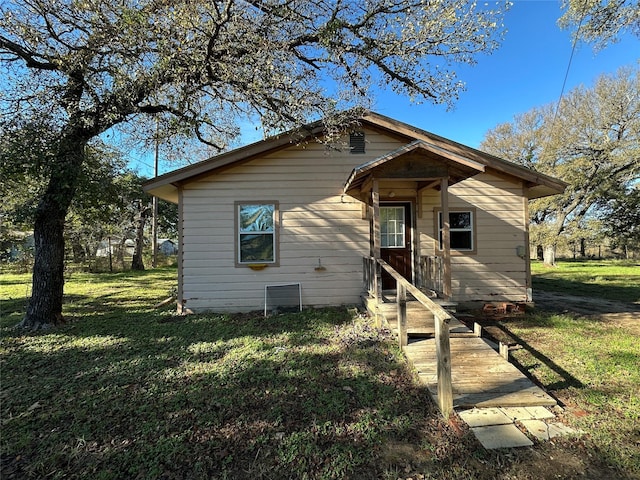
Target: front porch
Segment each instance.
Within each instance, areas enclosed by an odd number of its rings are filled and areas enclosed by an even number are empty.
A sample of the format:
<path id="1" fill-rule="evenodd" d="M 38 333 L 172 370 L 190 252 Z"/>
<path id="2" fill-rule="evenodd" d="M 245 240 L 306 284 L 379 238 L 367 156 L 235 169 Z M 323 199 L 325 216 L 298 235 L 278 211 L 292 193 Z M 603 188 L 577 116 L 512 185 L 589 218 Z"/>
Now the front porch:
<path id="1" fill-rule="evenodd" d="M 479 276 L 491 268 L 477 262 L 477 241 L 472 219 L 477 215 L 472 204 L 459 203 L 457 212 L 450 208 L 449 187 L 484 172 L 485 166 L 471 159 L 424 141 L 416 141 L 355 168 L 344 185 L 344 193 L 364 202 L 363 217 L 369 220 L 370 255 L 364 258 L 363 269 L 365 304 L 379 326 L 385 322 L 396 332 L 400 346 L 446 417 L 450 415 L 455 407 L 464 408 L 483 406 L 517 407 L 555 405 L 555 401 L 540 389 L 481 338 L 481 331 L 472 331 L 456 319 L 452 275 L 452 242 L 458 260 L 473 258 Z M 460 293 L 460 278 L 455 285 Z"/>
<path id="2" fill-rule="evenodd" d="M 394 151 L 359 166 L 352 171 L 343 188 L 344 193 L 363 202 L 363 219 L 369 219 L 370 256 L 386 261 L 397 272 L 411 283 L 418 286 L 425 292 L 447 300 L 452 299 L 451 247 L 452 230 L 449 203 L 449 187 L 484 171 L 484 165 L 424 141 L 415 141 Z M 455 231 L 458 243 L 464 236 L 462 249 L 470 252 L 474 250 L 471 206 L 462 215 L 467 223 L 464 233 L 460 227 Z M 380 282 L 376 284 L 379 298 L 383 288 L 393 288 L 395 281 L 384 271 Z"/>

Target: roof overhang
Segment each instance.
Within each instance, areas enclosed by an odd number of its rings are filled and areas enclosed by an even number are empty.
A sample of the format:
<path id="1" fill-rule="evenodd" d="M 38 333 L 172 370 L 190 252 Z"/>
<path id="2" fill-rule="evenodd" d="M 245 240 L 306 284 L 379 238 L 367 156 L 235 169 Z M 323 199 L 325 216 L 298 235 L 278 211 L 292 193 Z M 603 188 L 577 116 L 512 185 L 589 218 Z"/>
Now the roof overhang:
<path id="1" fill-rule="evenodd" d="M 389 178 L 398 178 L 400 168 L 404 168 L 403 175 L 420 182 L 417 170 L 409 171 L 409 167 L 422 168 L 423 185 L 425 184 L 428 167 L 438 173 L 435 162 L 446 168 L 450 183 L 454 183 L 486 170 L 518 178 L 524 182 L 526 196 L 530 199 L 563 193 L 568 184 L 553 177 L 539 173 L 516 164 L 374 112 L 369 112 L 345 124 L 345 129 L 356 125 L 369 127 L 388 133 L 399 139 L 411 142 L 399 149 L 357 167 L 352 172 L 344 187 L 345 192 L 352 194 L 374 173 L 378 179 L 382 174 Z M 326 127 L 321 120 L 299 128 L 216 156 L 206 160 L 151 179 L 143 185 L 145 191 L 167 201 L 178 203 L 180 186 L 204 176 L 214 174 L 226 168 L 257 158 L 270 152 L 289 147 L 307 139 L 322 137 Z M 442 173 L 434 177 L 442 179 Z"/>
<path id="2" fill-rule="evenodd" d="M 344 186 L 344 192 L 357 198 L 364 192 L 371 188 L 368 179 L 389 180 L 409 180 L 421 182 L 443 178 L 448 178 L 450 185 L 485 171 L 485 167 L 481 163 L 424 140 L 416 140 L 384 155 L 358 166 L 353 169 Z"/>
<path id="3" fill-rule="evenodd" d="M 361 122 L 394 133 L 421 140 L 450 152 L 476 162 L 493 171 L 520 179 L 524 182 L 526 195 L 529 200 L 563 193 L 569 184 L 554 177 L 544 174 L 484 152 L 391 118 L 374 112 L 370 112 L 362 117 Z"/>
<path id="4" fill-rule="evenodd" d="M 320 135 L 324 130 L 324 125 L 320 122 L 315 122 L 297 129 L 229 151 L 205 160 L 151 179 L 143 184 L 143 190 L 148 193 L 164 200 L 177 204 L 179 196 L 178 191 L 181 184 L 187 181 L 191 181 L 202 176 L 213 174 L 231 165 L 237 165 L 268 153 L 294 145 L 306 139 Z"/>

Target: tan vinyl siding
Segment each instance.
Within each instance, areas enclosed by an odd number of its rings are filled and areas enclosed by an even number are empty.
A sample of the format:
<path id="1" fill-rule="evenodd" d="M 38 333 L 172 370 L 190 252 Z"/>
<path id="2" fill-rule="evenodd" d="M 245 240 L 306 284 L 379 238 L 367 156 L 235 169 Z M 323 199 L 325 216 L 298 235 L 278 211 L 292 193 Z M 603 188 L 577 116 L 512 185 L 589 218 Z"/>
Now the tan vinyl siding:
<path id="1" fill-rule="evenodd" d="M 400 143 L 371 131 L 366 131 L 366 154 L 352 155 L 346 150 L 339 152 L 314 143 L 289 148 L 188 183 L 183 190 L 183 295 L 186 307 L 196 311 L 238 311 L 261 310 L 264 305 L 264 286 L 272 284 L 301 283 L 304 306 L 338 305 L 359 303 L 362 290 L 362 257 L 369 252 L 369 221 L 362 219 L 362 202 L 341 193 L 344 182 L 354 167 L 398 147 Z M 269 266 L 261 271 L 255 271 L 245 266 L 235 267 L 234 244 L 236 240 L 234 201 L 275 201 L 279 202 L 279 266 Z M 316 271 L 319 260 L 324 270 Z"/>
<path id="2" fill-rule="evenodd" d="M 452 257 L 453 296 L 459 301 L 498 300 L 526 301 L 526 274 L 525 261 L 516 255 L 516 247 L 523 244 L 526 225 L 525 213 L 522 207 L 523 186 L 521 182 L 512 181 L 486 173 L 454 185 L 451 189 L 453 207 L 464 207 L 469 204 L 476 205 L 477 254 L 471 256 L 459 255 Z"/>
<path id="3" fill-rule="evenodd" d="M 449 209 L 475 209 L 475 227 L 476 253 L 452 251 L 452 287 L 453 299 L 460 302 L 498 300 L 525 301 L 527 297 L 527 275 L 525 260 L 517 256 L 516 251 L 517 246 L 525 246 L 526 216 L 523 206 L 523 184 L 519 181 L 512 181 L 490 173 L 483 173 L 454 185 L 449 190 Z M 440 192 L 433 190 L 427 190 L 422 193 L 422 217 L 418 219 L 421 255 L 434 255 L 436 251 L 436 233 L 434 209 L 440 206 Z"/>
<path id="4" fill-rule="evenodd" d="M 433 189 L 429 189 L 421 192 L 419 200 L 421 203 L 421 215 L 418 215 L 417 224 L 419 243 L 420 255 L 425 255 L 432 256 L 436 254 L 435 225 L 435 208 L 440 207 L 440 192 Z"/>
<path id="5" fill-rule="evenodd" d="M 300 283 L 305 307 L 359 303 L 362 290 L 362 257 L 369 254 L 369 222 L 363 218 L 362 202 L 342 192 L 343 185 L 353 168 L 399 147 L 404 143 L 370 130 L 366 130 L 366 154 L 350 154 L 347 147 L 341 152 L 313 143 L 287 148 L 188 182 L 181 188 L 181 293 L 185 307 L 194 311 L 238 311 L 261 310 L 264 304 L 264 286 L 273 284 Z M 453 299 L 457 301 L 486 300 L 525 300 L 527 292 L 526 265 L 516 254 L 516 247 L 525 245 L 526 229 L 522 182 L 488 172 L 450 186 L 449 209 L 474 209 L 476 252 L 452 252 Z M 235 265 L 235 205 L 236 201 L 245 202 L 277 201 L 279 206 L 278 255 L 279 266 L 267 266 L 262 272 Z M 434 189 L 424 190 L 417 194 L 415 181 L 380 181 L 380 200 L 411 201 L 415 210 L 417 256 L 437 253 L 434 209 L 440 207 L 440 192 Z M 319 262 L 325 268 L 316 271 Z"/>

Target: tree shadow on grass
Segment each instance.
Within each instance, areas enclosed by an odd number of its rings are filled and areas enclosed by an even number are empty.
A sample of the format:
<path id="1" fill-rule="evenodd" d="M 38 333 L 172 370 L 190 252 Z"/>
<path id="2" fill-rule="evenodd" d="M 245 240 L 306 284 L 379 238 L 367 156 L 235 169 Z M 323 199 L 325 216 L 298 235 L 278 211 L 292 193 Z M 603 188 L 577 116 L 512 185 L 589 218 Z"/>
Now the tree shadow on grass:
<path id="1" fill-rule="evenodd" d="M 482 323 L 483 327 L 489 327 L 488 331 L 493 340 L 513 345 L 517 345 L 524 350 L 539 363 L 531 365 L 526 365 L 510 354 L 509 360 L 532 381 L 537 385 L 543 388 L 551 394 L 554 391 L 572 387 L 581 389 L 585 387 L 581 381 L 565 368 L 557 363 L 551 358 L 540 351 L 533 346 L 522 337 L 509 328 L 508 323 L 501 320 L 493 319 L 485 319 Z M 555 373 L 561 380 L 548 384 L 543 383 L 533 375 L 532 370 L 539 367 L 540 364 L 544 365 L 551 371 Z M 494 329 L 499 330 L 496 333 Z"/>
<path id="2" fill-rule="evenodd" d="M 3 413 L 2 478 L 41 478 L 54 471 L 66 478 L 237 478 L 384 478 L 390 474 L 406 477 L 411 468 L 435 478 L 492 478 L 496 468 L 526 461 L 526 454 L 479 451 L 477 442 L 467 428 L 445 423 L 425 388 L 417 386 L 388 332 L 372 328 L 363 321 L 351 319 L 343 309 L 313 311 L 267 318 L 261 316 L 197 315 L 177 317 L 166 311 L 127 312 L 126 307 L 112 315 L 83 316 L 79 321 L 53 331 L 23 335 L 4 329 L 2 404 Z M 389 447 L 402 448 L 403 455 L 390 456 Z"/>
<path id="3" fill-rule="evenodd" d="M 37 476 L 57 469 L 74 479 L 98 473 L 108 478 L 208 478 L 228 476 L 234 478 L 344 477 L 359 472 L 357 476 L 373 478 L 381 474 L 376 465 L 379 446 L 389 438 L 406 438 L 417 413 L 438 416 L 426 393 L 417 391 L 395 356 L 389 354 L 390 342 L 368 338 L 341 340 L 350 327 L 344 314 L 294 315 L 269 319 L 216 316 L 188 316 L 172 322 L 160 322 L 147 314 L 132 314 L 126 326 L 110 319 L 108 336 L 99 319 L 57 330 L 54 335 L 39 333 L 26 338 L 10 334 L 5 336 L 9 353 L 3 360 L 6 371 L 3 388 L 4 448 L 7 455 L 29 459 L 29 471 Z"/>
<path id="4" fill-rule="evenodd" d="M 629 278 L 630 284 L 624 285 L 589 283 L 593 276 L 573 277 L 571 279 L 559 278 L 547 278 L 542 275 L 536 275 L 532 280 L 534 289 L 538 289 L 559 294 L 564 293 L 580 297 L 595 298 L 605 298 L 610 300 L 626 302 L 630 304 L 633 302 L 640 302 L 640 285 L 640 275 Z M 632 279 L 634 284 L 631 284 Z"/>

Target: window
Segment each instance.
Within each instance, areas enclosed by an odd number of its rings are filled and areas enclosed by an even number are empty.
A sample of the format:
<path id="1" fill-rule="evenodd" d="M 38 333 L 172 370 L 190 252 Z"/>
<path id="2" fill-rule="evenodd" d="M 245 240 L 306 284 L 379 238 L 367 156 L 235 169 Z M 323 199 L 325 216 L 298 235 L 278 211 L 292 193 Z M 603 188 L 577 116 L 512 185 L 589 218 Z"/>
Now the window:
<path id="1" fill-rule="evenodd" d="M 449 211 L 450 229 L 450 248 L 454 250 L 463 251 L 475 251 L 475 240 L 474 235 L 475 227 L 475 212 L 472 210 L 463 210 L 459 211 Z M 443 219 L 442 212 L 438 210 L 438 225 L 439 249 L 443 250 Z"/>
<path id="2" fill-rule="evenodd" d="M 350 133 L 350 154 L 365 154 L 365 133 L 361 131 L 358 132 L 354 132 Z"/>
<path id="3" fill-rule="evenodd" d="M 381 207 L 380 210 L 381 248 L 405 248 L 405 206 L 394 206 L 392 207 Z"/>
<path id="4" fill-rule="evenodd" d="M 246 264 L 266 263 L 277 264 L 277 229 L 278 207 L 277 202 L 257 202 L 253 203 L 236 202 L 236 229 L 237 233 L 236 254 L 237 264 L 241 265 Z"/>

